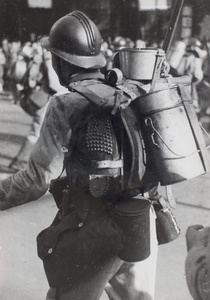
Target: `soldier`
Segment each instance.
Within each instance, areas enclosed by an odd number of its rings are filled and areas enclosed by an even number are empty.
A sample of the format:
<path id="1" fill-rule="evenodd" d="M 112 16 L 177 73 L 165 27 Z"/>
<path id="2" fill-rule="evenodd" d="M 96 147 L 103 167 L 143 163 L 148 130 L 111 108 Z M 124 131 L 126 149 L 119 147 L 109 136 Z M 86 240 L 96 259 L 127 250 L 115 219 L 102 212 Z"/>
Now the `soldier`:
<path id="1" fill-rule="evenodd" d="M 185 52 L 182 57 L 176 68 L 176 69 L 171 70 L 171 74 L 174 76 L 178 76 L 187 75 L 191 78 L 191 85 L 190 89 L 191 95 L 196 111 L 199 113 L 200 108 L 199 107 L 197 91 L 197 86 L 201 81 L 203 77 L 202 63 L 201 54 L 202 52 L 201 47 L 201 43 L 198 39 L 194 38 L 189 38 L 186 43 L 186 47 Z M 183 43 L 181 42 L 180 41 L 179 45 L 183 47 Z"/>
<path id="2" fill-rule="evenodd" d="M 151 187 L 156 187 L 157 182 L 149 182 L 148 187 L 143 186 L 141 181 L 145 172 L 144 157 L 140 155 L 144 147 L 138 143 L 138 171 L 139 177 L 133 172 L 132 155 L 132 147 L 130 141 L 130 136 L 123 125 L 119 111 L 119 102 L 125 106 L 129 104 L 129 96 L 105 81 L 99 69 L 105 66 L 106 62 L 105 58 L 101 51 L 101 36 L 95 24 L 84 14 L 78 11 L 74 11 L 58 20 L 52 27 L 48 37 L 42 37 L 41 44 L 52 53 L 52 65 L 58 76 L 61 85 L 69 88 L 69 92 L 52 96 L 44 119 L 39 138 L 34 147 L 28 161 L 27 168 L 0 182 L 0 209 L 4 210 L 38 199 L 48 190 L 51 179 L 58 179 L 51 182 L 51 190 L 59 208 L 58 214 L 50 227 L 39 234 L 37 238 L 38 246 L 38 255 L 43 259 L 45 270 L 50 286 L 47 299 L 80 299 L 99 300 L 105 289 L 110 299 L 132 300 L 141 299 L 154 300 L 155 272 L 156 265 L 157 245 L 155 222 L 155 214 L 149 200 L 143 197 L 144 192 L 149 192 Z M 145 200 L 150 210 L 150 220 L 146 216 L 143 236 L 147 245 L 151 243 L 151 250 L 146 252 L 143 258 L 124 260 L 119 254 L 124 249 L 126 237 L 122 229 L 115 220 L 108 214 L 114 205 L 124 199 L 123 205 L 127 205 L 126 199 L 131 199 L 140 194 L 139 206 Z M 137 188 L 131 189 L 131 174 L 133 179 L 140 178 Z M 144 251 L 141 239 L 136 244 L 140 245 L 139 254 Z M 139 134 L 132 124 L 131 133 Z M 132 211 L 136 219 L 136 206 Z M 67 177 L 62 174 L 65 168 Z M 146 225 L 151 224 L 145 232 Z M 128 126 L 132 123 L 127 122 Z"/>
<path id="3" fill-rule="evenodd" d="M 47 107 L 50 96 L 57 92 L 66 90 L 59 84 L 57 76 L 52 67 L 51 59 L 51 55 L 49 51 L 43 50 L 40 44 L 35 44 L 34 42 L 33 47 L 28 41 L 23 47 L 13 67 L 13 80 L 16 84 L 15 101 L 19 102 L 24 111 L 32 117 L 31 130 L 20 148 L 15 158 L 10 162 L 9 169 L 15 173 L 26 166 L 27 161 L 31 151 L 37 140 Z"/>
<path id="4" fill-rule="evenodd" d="M 188 254 L 187 255 L 185 265 L 186 279 L 189 290 L 194 300 L 199 300 L 209 299 L 210 295 L 210 278 L 209 276 L 210 272 L 210 259 L 209 255 L 210 251 L 209 239 L 210 235 L 210 227 L 205 227 L 199 224 L 188 227 L 186 233 L 186 241 Z"/>

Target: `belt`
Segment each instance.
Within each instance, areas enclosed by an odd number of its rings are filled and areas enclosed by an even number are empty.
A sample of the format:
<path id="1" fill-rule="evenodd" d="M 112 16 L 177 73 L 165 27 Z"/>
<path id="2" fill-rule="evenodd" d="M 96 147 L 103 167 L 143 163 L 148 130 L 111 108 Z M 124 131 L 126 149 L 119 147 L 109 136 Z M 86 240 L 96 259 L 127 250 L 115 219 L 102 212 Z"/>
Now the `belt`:
<path id="1" fill-rule="evenodd" d="M 91 160 L 90 165 L 91 168 L 96 169 L 94 168 L 98 169 L 113 168 L 122 168 L 123 166 L 123 161 L 121 160 L 114 161 L 110 160 L 100 160 L 102 161 Z"/>

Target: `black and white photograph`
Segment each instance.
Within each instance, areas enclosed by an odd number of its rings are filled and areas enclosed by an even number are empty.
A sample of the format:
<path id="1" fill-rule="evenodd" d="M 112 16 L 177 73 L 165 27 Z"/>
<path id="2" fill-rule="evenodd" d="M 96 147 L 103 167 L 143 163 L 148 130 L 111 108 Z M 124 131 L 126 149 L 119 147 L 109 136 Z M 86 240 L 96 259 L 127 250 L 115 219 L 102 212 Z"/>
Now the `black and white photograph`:
<path id="1" fill-rule="evenodd" d="M 0 0 L 0 300 L 210 300 L 210 0 Z"/>

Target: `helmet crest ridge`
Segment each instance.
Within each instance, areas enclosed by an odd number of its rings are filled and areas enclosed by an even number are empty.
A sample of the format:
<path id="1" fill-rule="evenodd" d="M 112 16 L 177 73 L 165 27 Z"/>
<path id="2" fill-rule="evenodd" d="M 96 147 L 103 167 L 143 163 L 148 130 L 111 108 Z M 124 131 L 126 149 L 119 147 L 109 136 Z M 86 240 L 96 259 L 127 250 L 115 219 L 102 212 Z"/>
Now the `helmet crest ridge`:
<path id="1" fill-rule="evenodd" d="M 89 47 L 91 51 L 91 53 L 95 54 L 95 37 L 93 29 L 89 21 L 86 16 L 82 13 L 78 11 L 74 11 L 71 15 L 77 18 L 83 26 L 86 33 L 87 38 Z"/>

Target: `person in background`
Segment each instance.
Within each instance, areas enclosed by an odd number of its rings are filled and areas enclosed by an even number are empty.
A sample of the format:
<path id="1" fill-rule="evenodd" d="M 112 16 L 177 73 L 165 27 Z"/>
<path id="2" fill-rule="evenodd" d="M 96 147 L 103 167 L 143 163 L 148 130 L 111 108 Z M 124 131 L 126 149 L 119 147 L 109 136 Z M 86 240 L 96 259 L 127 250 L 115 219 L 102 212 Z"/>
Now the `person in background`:
<path id="1" fill-rule="evenodd" d="M 194 300 L 206 300 L 210 299 L 210 227 L 204 227 L 198 224 L 198 225 L 189 226 L 186 232 L 186 239 L 187 249 L 188 253 L 186 258 L 185 267 L 186 279 L 189 290 Z"/>
<path id="2" fill-rule="evenodd" d="M 179 76 L 177 72 L 177 69 L 180 63 L 180 62 L 184 55 L 186 51 L 186 42 L 181 40 L 177 40 L 169 50 L 168 56 L 168 60 L 167 60 L 170 66 L 170 74 L 171 74 L 175 77 Z"/>
<path id="3" fill-rule="evenodd" d="M 201 82 L 197 85 L 197 89 L 199 101 L 199 105 L 200 109 L 198 116 L 199 120 L 201 120 L 203 116 L 209 116 L 210 114 L 210 44 L 206 42 L 207 54 L 208 55 L 203 56 L 203 62 L 202 66 L 203 72 L 203 78 Z M 208 130 L 210 130 L 210 121 L 208 125 Z M 203 52 L 205 51 L 204 49 Z"/>
<path id="4" fill-rule="evenodd" d="M 8 73 L 10 69 L 10 52 L 9 39 L 5 37 L 2 40 L 1 44 L 3 53 L 5 57 L 4 71 L 3 76 L 3 80 L 4 84 L 3 88 L 4 90 L 8 90 L 8 83 L 9 79 L 8 77 Z"/>
<path id="5" fill-rule="evenodd" d="M 170 74 L 175 77 L 179 76 L 188 75 L 191 79 L 190 93 L 193 101 L 193 103 L 197 113 L 199 113 L 199 107 L 197 90 L 197 86 L 201 81 L 203 77 L 202 62 L 201 53 L 201 47 L 202 45 L 200 41 L 196 38 L 189 38 L 186 42 L 185 41 L 186 45 L 185 51 L 184 53 L 182 52 L 184 48 L 183 46 L 183 42 L 179 42 L 177 45 L 178 49 L 182 49 L 181 51 L 181 55 L 179 63 L 176 63 L 176 67 L 175 69 L 173 65 L 171 69 Z M 170 58 L 169 60 L 169 65 L 170 63 Z"/>
<path id="6" fill-rule="evenodd" d="M 134 44 L 135 48 L 140 48 L 138 49 L 142 48 L 146 48 L 146 42 L 140 39 L 137 39 L 135 42 L 135 46 Z"/>
<path id="7" fill-rule="evenodd" d="M 6 62 L 6 58 L 2 48 L 0 46 L 0 92 L 2 92 L 4 88 L 4 67 Z"/>
<path id="8" fill-rule="evenodd" d="M 125 38 L 121 36 L 116 36 L 118 37 L 115 37 L 112 44 L 113 50 L 115 52 L 116 52 L 122 49 L 127 47 L 127 43 L 126 38 Z"/>
<path id="9" fill-rule="evenodd" d="M 109 42 L 103 41 L 102 45 L 101 50 L 103 53 L 105 57 L 107 62 L 105 67 L 104 68 L 104 72 L 108 71 L 108 70 L 112 69 L 113 65 L 113 57 L 114 53 L 113 52 L 110 48 L 111 48 L 108 43 Z"/>
<path id="10" fill-rule="evenodd" d="M 13 80 L 13 67 L 17 60 L 17 58 L 21 49 L 21 41 L 19 40 L 13 40 L 8 42 L 8 50 L 6 50 L 7 48 L 5 44 L 5 48 L 6 58 L 5 71 L 4 75 L 5 77 L 4 79 L 5 83 L 5 89 L 15 95 L 16 89 L 15 83 Z"/>
<path id="11" fill-rule="evenodd" d="M 58 80 L 57 76 L 53 68 L 52 69 L 51 53 L 43 48 L 35 41 L 32 45 L 30 42 L 26 42 L 21 51 L 19 55 L 15 65 L 13 67 L 13 78 L 16 83 L 16 100 L 18 103 L 18 99 L 22 97 L 25 99 L 28 89 L 33 90 L 42 89 L 47 93 L 49 101 L 51 95 L 55 93 L 60 91 L 64 91 L 64 89 L 60 84 Z M 24 111 L 30 114 L 32 118 L 31 129 L 23 144 L 22 144 L 16 157 L 14 157 L 9 166 L 9 169 L 14 172 L 18 171 L 26 166 L 29 156 L 39 136 L 40 130 L 48 104 L 48 101 L 47 102 L 38 109 L 34 109 L 27 106 L 26 108 L 23 106 Z M 33 103 L 30 105 L 33 106 Z"/>

